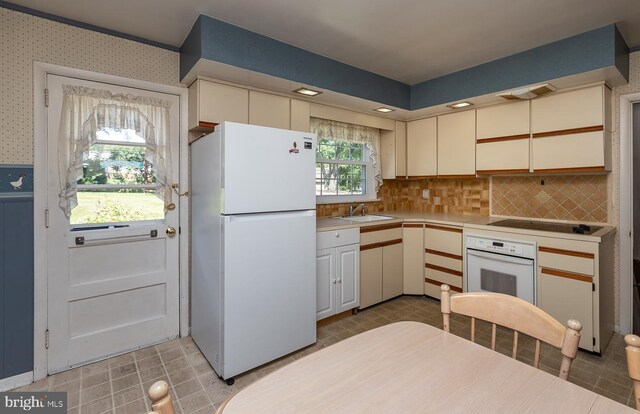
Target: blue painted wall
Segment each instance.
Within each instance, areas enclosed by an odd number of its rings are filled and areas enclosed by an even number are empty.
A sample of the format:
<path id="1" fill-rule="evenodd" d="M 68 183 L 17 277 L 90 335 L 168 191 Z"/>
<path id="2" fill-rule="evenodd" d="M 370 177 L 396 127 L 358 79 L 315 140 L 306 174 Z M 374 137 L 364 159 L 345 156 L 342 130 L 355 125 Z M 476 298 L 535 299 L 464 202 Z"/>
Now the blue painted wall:
<path id="1" fill-rule="evenodd" d="M 219 62 L 297 82 L 305 85 L 318 87 L 404 109 L 414 110 L 473 97 L 594 70 L 615 67 L 627 80 L 629 69 L 629 49 L 617 28 L 613 24 L 477 66 L 413 85 L 408 85 L 310 52 L 201 14 L 181 48 L 180 76 L 182 80 L 200 58 Z"/>
<path id="2" fill-rule="evenodd" d="M 33 175 L 31 166 L 0 166 L 0 370 L 0 379 L 31 371 L 33 367 L 34 294 L 33 211 Z M 17 188 L 16 182 L 22 174 L 22 184 Z"/>
<path id="3" fill-rule="evenodd" d="M 180 76 L 182 80 L 196 62 L 202 58 L 310 85 L 402 108 L 409 110 L 410 86 L 401 82 L 339 62 L 305 50 L 207 16 L 200 15 L 181 48 Z"/>

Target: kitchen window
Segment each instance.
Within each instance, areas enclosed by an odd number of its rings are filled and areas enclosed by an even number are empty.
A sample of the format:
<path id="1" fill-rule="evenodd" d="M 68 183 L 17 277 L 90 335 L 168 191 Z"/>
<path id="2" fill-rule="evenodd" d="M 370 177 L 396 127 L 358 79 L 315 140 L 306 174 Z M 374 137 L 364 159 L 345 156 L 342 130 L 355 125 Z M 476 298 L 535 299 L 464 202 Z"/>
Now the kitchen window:
<path id="1" fill-rule="evenodd" d="M 311 130 L 318 136 L 316 156 L 316 196 L 318 202 L 332 203 L 366 201 L 375 200 L 381 179 L 381 175 L 378 167 L 379 129 L 316 118 L 311 118 Z"/>

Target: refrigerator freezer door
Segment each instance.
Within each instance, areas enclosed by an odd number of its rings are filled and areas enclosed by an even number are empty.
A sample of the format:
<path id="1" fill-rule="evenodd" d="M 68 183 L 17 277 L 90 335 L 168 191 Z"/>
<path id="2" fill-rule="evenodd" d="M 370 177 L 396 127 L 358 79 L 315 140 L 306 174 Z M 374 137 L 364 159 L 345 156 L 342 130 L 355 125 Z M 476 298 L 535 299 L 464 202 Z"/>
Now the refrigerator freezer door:
<path id="1" fill-rule="evenodd" d="M 222 372 L 217 372 L 225 379 L 259 366 L 315 342 L 316 335 L 315 226 L 315 210 L 298 212 L 225 216 L 223 221 L 224 245 L 224 334 Z"/>
<path id="2" fill-rule="evenodd" d="M 236 214 L 315 209 L 315 169 L 316 139 L 314 134 L 234 123 L 221 123 L 220 129 L 224 157 L 222 178 L 223 194 L 223 215 Z"/>

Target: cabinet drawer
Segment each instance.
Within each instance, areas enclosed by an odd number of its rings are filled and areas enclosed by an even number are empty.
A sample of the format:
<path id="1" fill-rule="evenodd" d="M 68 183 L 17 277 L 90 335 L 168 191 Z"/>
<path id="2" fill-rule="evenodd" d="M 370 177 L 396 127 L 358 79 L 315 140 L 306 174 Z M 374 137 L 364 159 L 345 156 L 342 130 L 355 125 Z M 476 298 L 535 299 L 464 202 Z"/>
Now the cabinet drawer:
<path id="1" fill-rule="evenodd" d="M 348 228 L 350 229 L 345 229 L 330 231 L 325 231 L 317 232 L 316 241 L 316 249 L 323 249 L 351 244 L 359 243 L 359 229 L 355 228 Z"/>
<path id="2" fill-rule="evenodd" d="M 462 272 L 462 260 L 431 253 L 426 252 L 424 256 L 425 258 L 425 263 L 441 267 L 460 272 Z"/>
<path id="3" fill-rule="evenodd" d="M 402 223 L 396 223 L 392 224 L 379 226 L 363 227 L 360 230 L 360 240 L 362 247 L 371 244 L 389 241 L 393 240 L 402 239 Z"/>
<path id="4" fill-rule="evenodd" d="M 595 262 L 593 253 L 548 247 L 542 245 L 538 247 L 538 266 L 545 268 L 549 268 L 561 270 L 573 273 L 577 273 L 585 275 L 593 276 L 595 271 Z"/>
<path id="5" fill-rule="evenodd" d="M 443 226 L 438 225 L 426 224 L 425 227 L 424 234 L 425 248 L 458 256 L 462 256 L 462 229 L 460 228 Z"/>
<path id="6" fill-rule="evenodd" d="M 426 267 L 425 268 L 425 282 L 428 280 L 437 282 L 440 284 L 446 283 L 447 284 L 458 288 L 462 288 L 462 276 L 455 275 L 447 272 Z"/>

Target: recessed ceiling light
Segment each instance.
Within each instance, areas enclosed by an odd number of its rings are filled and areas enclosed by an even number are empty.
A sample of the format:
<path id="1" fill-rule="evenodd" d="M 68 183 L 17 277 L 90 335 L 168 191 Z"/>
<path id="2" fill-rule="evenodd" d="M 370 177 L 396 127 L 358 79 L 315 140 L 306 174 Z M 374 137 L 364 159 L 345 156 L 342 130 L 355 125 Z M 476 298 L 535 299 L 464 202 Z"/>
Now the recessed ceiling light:
<path id="1" fill-rule="evenodd" d="M 457 109 L 473 105 L 472 103 L 468 102 L 464 101 L 466 102 L 461 102 L 448 105 L 446 106 L 453 109 Z"/>
<path id="2" fill-rule="evenodd" d="M 385 107 L 380 107 L 373 110 L 384 113 L 387 113 L 395 111 L 396 110 Z"/>
<path id="3" fill-rule="evenodd" d="M 318 95 L 322 93 L 321 91 L 314 90 L 303 87 L 302 87 L 292 91 L 295 93 L 301 94 L 307 96 L 314 96 Z"/>

